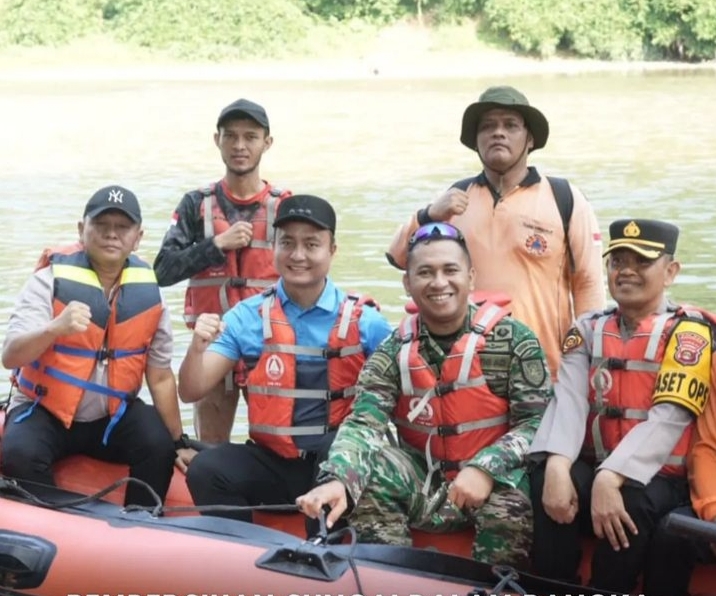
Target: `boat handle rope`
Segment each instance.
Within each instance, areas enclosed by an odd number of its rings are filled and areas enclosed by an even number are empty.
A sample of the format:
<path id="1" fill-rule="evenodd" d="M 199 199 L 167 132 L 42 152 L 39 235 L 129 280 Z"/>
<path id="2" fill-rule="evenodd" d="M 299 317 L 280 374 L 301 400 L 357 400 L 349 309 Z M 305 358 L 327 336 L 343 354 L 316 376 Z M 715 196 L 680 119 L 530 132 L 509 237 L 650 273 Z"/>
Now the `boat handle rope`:
<path id="1" fill-rule="evenodd" d="M 153 506 L 137 505 L 133 504 L 127 505 L 122 509 L 126 512 L 145 511 L 156 517 L 160 517 L 167 513 L 216 512 L 276 511 L 287 512 L 298 512 L 298 506 L 289 504 L 279 505 L 254 505 L 244 506 L 224 505 L 184 506 L 166 507 L 157 493 L 149 484 L 139 479 L 131 477 L 126 477 L 119 479 L 110 485 L 90 495 L 56 502 L 47 501 L 37 496 L 20 485 L 18 480 L 0 475 L 0 492 L 11 492 L 38 506 L 49 509 L 59 509 L 75 507 L 100 500 L 108 494 L 127 484 L 132 483 L 142 486 L 148 491 L 157 504 Z M 35 484 L 46 487 L 31 481 L 23 480 L 24 485 Z"/>

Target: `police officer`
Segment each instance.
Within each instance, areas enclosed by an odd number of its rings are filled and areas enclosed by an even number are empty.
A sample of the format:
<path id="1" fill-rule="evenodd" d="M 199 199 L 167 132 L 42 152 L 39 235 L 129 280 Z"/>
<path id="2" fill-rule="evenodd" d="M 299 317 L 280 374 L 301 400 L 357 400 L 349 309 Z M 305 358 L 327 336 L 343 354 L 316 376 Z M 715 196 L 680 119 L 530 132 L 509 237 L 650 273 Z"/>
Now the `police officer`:
<path id="1" fill-rule="evenodd" d="M 592 561 L 590 585 L 616 593 L 630 593 L 643 570 L 645 595 L 674 596 L 662 590 L 659 566 L 644 563 L 655 527 L 666 513 L 688 500 L 685 460 L 695 417 L 704 410 L 712 373 L 712 328 L 700 310 L 674 305 L 664 294 L 679 272 L 680 264 L 674 258 L 679 231 L 674 225 L 656 220 L 626 219 L 611 223 L 606 265 L 609 290 L 617 305 L 613 308 L 580 316 L 563 341 L 563 356 L 554 398 L 548 407 L 530 450 L 533 459 L 539 463 L 532 475 L 532 496 L 535 519 L 534 569 L 538 574 L 575 582 L 580 559 L 580 530 L 592 531 L 598 538 Z"/>
<path id="2" fill-rule="evenodd" d="M 526 325 L 510 317 L 500 308 L 489 303 L 473 304 L 467 299 L 475 277 L 464 236 L 448 223 L 433 223 L 420 227 L 411 237 L 403 283 L 419 312 L 404 319 L 398 329 L 386 339 L 366 363 L 359 380 L 353 411 L 341 426 L 318 480 L 322 485 L 296 500 L 302 510 L 314 518 L 326 504 L 330 506 L 329 526 L 352 505 L 348 519 L 364 542 L 410 545 L 410 526 L 432 531 L 445 531 L 472 526 L 477 529 L 472 555 L 479 561 L 527 567 L 531 544 L 532 522 L 526 465 L 527 448 L 553 391 L 544 353 L 534 333 Z M 396 422 L 400 446 L 385 446 L 383 439 L 390 419 Z"/>

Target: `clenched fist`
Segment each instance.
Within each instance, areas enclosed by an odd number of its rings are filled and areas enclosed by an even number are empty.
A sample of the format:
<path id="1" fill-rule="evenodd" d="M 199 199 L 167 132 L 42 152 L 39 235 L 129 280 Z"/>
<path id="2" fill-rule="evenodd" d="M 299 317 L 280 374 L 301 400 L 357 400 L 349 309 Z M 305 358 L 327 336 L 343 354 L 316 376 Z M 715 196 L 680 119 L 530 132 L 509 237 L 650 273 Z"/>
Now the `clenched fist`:
<path id="1" fill-rule="evenodd" d="M 428 215 L 434 221 L 447 221 L 453 216 L 463 214 L 468 206 L 468 193 L 471 191 L 472 183 L 466 191 L 454 187 L 449 189 L 444 193 L 433 203 L 429 206 Z"/>
<path id="2" fill-rule="evenodd" d="M 70 301 L 59 315 L 52 320 L 51 327 L 53 332 L 57 337 L 75 334 L 84 332 L 88 329 L 91 319 L 91 311 L 88 305 L 79 301 Z"/>
<path id="3" fill-rule="evenodd" d="M 251 222 L 240 221 L 233 224 L 229 229 L 214 237 L 214 242 L 217 247 L 223 251 L 237 250 L 245 247 L 250 244 L 253 234 L 253 228 Z"/>
<path id="4" fill-rule="evenodd" d="M 196 321 L 192 338 L 192 347 L 201 352 L 205 351 L 210 344 L 219 336 L 224 329 L 225 325 L 218 314 L 204 313 L 198 316 Z"/>

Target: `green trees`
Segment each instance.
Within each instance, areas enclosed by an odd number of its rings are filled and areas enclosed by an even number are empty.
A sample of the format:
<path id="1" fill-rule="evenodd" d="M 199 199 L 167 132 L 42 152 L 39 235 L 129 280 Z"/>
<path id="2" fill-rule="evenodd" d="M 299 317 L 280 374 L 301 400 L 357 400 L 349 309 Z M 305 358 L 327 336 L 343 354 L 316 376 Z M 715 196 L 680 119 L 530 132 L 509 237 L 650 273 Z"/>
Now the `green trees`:
<path id="1" fill-rule="evenodd" d="M 276 57 L 299 53 L 311 46 L 312 33 L 319 39 L 328 31 L 355 28 L 356 24 L 385 25 L 406 18 L 415 18 L 433 25 L 469 18 L 476 23 L 475 35 L 493 40 L 507 48 L 542 57 L 548 57 L 560 52 L 583 57 L 610 59 L 669 59 L 687 61 L 709 60 L 716 58 L 716 0 L 352 0 L 351 0 L 0 0 L 0 45 L 59 45 L 93 34 L 101 33 L 127 43 L 170 51 L 177 56 L 198 58 L 245 57 Z"/>
<path id="2" fill-rule="evenodd" d="M 716 0 L 533 0 L 527 5 L 518 0 L 485 0 L 484 13 L 489 22 L 489 27 L 502 33 L 520 50 L 547 58 L 559 50 L 565 50 L 579 56 L 612 59 L 628 59 L 647 58 L 689 60 L 707 60 L 716 58 Z"/>

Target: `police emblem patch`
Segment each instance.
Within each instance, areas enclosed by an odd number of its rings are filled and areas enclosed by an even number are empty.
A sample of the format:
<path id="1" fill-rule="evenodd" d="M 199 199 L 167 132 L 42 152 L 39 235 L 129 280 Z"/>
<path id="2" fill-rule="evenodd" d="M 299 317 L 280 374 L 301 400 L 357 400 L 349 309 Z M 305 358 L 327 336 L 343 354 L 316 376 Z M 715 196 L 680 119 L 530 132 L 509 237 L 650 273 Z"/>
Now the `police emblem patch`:
<path id="1" fill-rule="evenodd" d="M 687 366 L 694 366 L 698 361 L 703 351 L 708 345 L 707 339 L 694 332 L 676 332 L 675 337 L 677 343 L 674 355 L 674 360 L 680 364 Z"/>
<path id="2" fill-rule="evenodd" d="M 572 327 L 568 332 L 565 337 L 562 344 L 562 352 L 567 353 L 579 347 L 584 341 L 577 327 Z"/>
<path id="3" fill-rule="evenodd" d="M 541 359 L 521 360 L 521 368 L 524 379 L 531 387 L 540 387 L 544 384 L 546 377 L 546 368 L 544 363 Z"/>
<path id="4" fill-rule="evenodd" d="M 528 237 L 525 242 L 525 247 L 530 254 L 540 255 L 544 254 L 547 249 L 547 241 L 545 237 L 541 234 L 536 233 L 529 236 Z"/>

